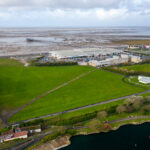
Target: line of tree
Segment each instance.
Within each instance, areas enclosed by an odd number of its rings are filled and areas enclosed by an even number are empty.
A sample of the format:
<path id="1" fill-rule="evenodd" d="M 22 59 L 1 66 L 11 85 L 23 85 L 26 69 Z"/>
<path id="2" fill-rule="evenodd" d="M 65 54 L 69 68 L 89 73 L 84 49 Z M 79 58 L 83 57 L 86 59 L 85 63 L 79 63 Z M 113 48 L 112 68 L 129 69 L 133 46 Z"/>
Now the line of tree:
<path id="1" fill-rule="evenodd" d="M 123 68 L 120 67 L 126 66 L 139 65 L 146 64 L 150 64 L 150 59 L 147 59 L 139 63 L 133 64 L 134 63 L 130 63 L 118 64 L 113 66 L 105 67 L 106 66 L 102 67 L 102 69 L 110 71 L 115 72 L 126 75 L 141 75 L 150 76 L 150 73 L 148 72 L 138 71 L 130 70 Z"/>
<path id="2" fill-rule="evenodd" d="M 40 124 L 41 125 L 43 129 L 48 128 L 48 127 L 53 125 L 56 126 L 61 126 L 78 125 L 79 123 L 79 127 L 81 125 L 82 127 L 82 122 L 84 122 L 90 120 L 95 119 L 95 118 L 99 120 L 106 120 L 104 119 L 108 117 L 106 116 L 116 115 L 114 114 L 129 113 L 138 112 L 145 115 L 150 113 L 150 96 L 148 96 L 145 98 L 144 98 L 141 96 L 133 96 L 125 100 L 124 104 L 112 106 L 106 109 L 100 111 L 96 111 L 82 115 L 76 116 L 77 117 L 72 117 L 68 119 L 64 118 L 60 118 L 62 117 L 60 116 L 46 120 L 41 119 L 30 122 L 24 123 L 19 126 L 22 127 L 34 125 Z"/>
<path id="3" fill-rule="evenodd" d="M 150 72 L 137 71 L 125 69 L 126 68 L 112 67 L 103 67 L 104 70 L 109 70 L 107 71 L 115 72 L 120 74 L 129 75 L 127 76 L 134 75 L 141 75 L 150 76 Z"/>
<path id="4" fill-rule="evenodd" d="M 32 62 L 31 65 L 36 66 L 66 66 L 77 65 L 77 62 L 73 61 L 72 62 L 60 61 L 56 62 L 58 61 L 54 62 L 48 62 L 42 63 L 36 62 Z"/>

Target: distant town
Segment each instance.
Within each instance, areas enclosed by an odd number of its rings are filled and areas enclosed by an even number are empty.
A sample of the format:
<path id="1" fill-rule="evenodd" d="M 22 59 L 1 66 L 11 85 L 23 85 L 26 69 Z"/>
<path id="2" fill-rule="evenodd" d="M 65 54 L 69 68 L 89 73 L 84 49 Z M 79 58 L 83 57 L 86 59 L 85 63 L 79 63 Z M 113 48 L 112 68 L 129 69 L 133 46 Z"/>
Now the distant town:
<path id="1" fill-rule="evenodd" d="M 25 60 L 33 60 L 38 57 L 40 57 L 38 60 L 39 63 L 46 63 L 51 62 L 49 63 L 64 62 L 77 62 L 78 65 L 87 65 L 95 67 L 107 66 L 125 63 L 131 62 L 132 63 L 138 63 L 148 58 L 146 55 L 141 55 L 143 54 L 138 51 L 143 50 L 150 50 L 150 45 L 129 45 L 128 48 L 112 48 L 108 47 L 94 48 L 82 48 L 70 50 L 64 50 L 50 51 L 49 53 L 45 52 L 41 53 L 34 53 L 28 54 L 4 55 L 0 56 L 1 57 L 7 57 Z M 137 51 L 132 51 L 132 50 L 136 50 Z"/>

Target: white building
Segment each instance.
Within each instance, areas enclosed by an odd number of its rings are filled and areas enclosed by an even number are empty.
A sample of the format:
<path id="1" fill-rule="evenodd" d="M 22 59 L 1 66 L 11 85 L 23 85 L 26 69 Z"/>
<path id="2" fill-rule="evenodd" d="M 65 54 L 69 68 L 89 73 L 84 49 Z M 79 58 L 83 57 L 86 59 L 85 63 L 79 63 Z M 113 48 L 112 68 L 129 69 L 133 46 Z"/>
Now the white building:
<path id="1" fill-rule="evenodd" d="M 132 56 L 131 54 L 131 62 L 136 63 L 142 62 L 142 60 L 140 56 Z"/>
<path id="2" fill-rule="evenodd" d="M 129 61 L 129 56 L 127 55 L 123 55 L 119 56 L 113 56 L 112 58 L 108 58 L 104 60 L 100 61 L 95 60 L 89 61 L 89 65 L 94 67 L 99 66 L 105 66 L 118 64 L 123 63 L 125 63 Z"/>
<path id="3" fill-rule="evenodd" d="M 129 44 L 128 49 L 139 49 L 141 47 L 138 45 L 130 45 Z"/>
<path id="4" fill-rule="evenodd" d="M 123 50 L 119 50 L 111 48 L 83 48 L 81 49 L 66 50 L 52 51 L 50 52 L 50 56 L 51 56 L 58 59 L 65 59 L 80 58 L 89 57 L 102 56 L 114 54 L 119 54 L 123 52 Z"/>
<path id="5" fill-rule="evenodd" d="M 144 45 L 145 50 L 146 49 L 150 49 L 150 45 Z"/>
<path id="6" fill-rule="evenodd" d="M 149 84 L 150 82 L 150 77 L 140 76 L 138 76 L 139 83 L 140 82 L 145 84 Z"/>
<path id="7" fill-rule="evenodd" d="M 87 66 L 88 64 L 88 62 L 81 61 L 77 63 L 79 64 L 77 65 L 83 66 Z"/>

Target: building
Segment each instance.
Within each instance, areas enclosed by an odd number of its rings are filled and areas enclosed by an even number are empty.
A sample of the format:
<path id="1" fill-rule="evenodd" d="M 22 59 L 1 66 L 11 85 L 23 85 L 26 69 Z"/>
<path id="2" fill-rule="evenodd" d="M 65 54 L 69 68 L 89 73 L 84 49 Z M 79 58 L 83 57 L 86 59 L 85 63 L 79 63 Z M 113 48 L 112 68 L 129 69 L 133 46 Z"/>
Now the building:
<path id="1" fill-rule="evenodd" d="M 92 58 L 99 57 L 99 58 L 104 56 L 115 55 L 122 53 L 124 51 L 112 48 L 83 48 L 81 49 L 66 50 L 52 51 L 50 52 L 50 56 L 55 58 L 58 59 L 66 60 L 67 59 L 82 59 L 86 58 L 90 59 Z"/>
<path id="2" fill-rule="evenodd" d="M 101 62 L 96 60 L 91 60 L 90 62 L 89 60 L 89 65 L 94 67 L 101 66 Z"/>
<path id="3" fill-rule="evenodd" d="M 2 133 L 2 136 L 0 136 L 0 141 L 1 143 L 8 139 L 12 138 L 14 133 L 13 129 L 12 131 L 11 129 L 10 131 Z"/>
<path id="4" fill-rule="evenodd" d="M 125 63 L 129 62 L 129 57 L 130 59 L 129 55 L 123 54 L 119 56 L 115 56 L 107 58 L 104 60 L 99 61 L 95 60 L 93 60 L 89 61 L 89 65 L 94 67 L 101 66 L 106 66 L 118 64 Z"/>
<path id="5" fill-rule="evenodd" d="M 150 84 L 150 77 L 140 76 L 138 76 L 139 83 L 140 82 L 146 84 Z"/>
<path id="6" fill-rule="evenodd" d="M 130 56 L 131 60 L 130 58 L 131 62 L 136 63 L 142 62 L 142 60 L 140 56 L 134 56 L 132 55 Z"/>
<path id="7" fill-rule="evenodd" d="M 150 49 L 150 45 L 144 45 L 144 49 Z"/>
<path id="8" fill-rule="evenodd" d="M 87 66 L 88 64 L 88 62 L 82 61 L 78 62 L 78 65 L 83 66 Z"/>
<path id="9" fill-rule="evenodd" d="M 138 45 L 130 45 L 129 44 L 128 49 L 139 49 L 141 47 Z"/>
<path id="10" fill-rule="evenodd" d="M 25 127 L 21 128 L 21 130 L 25 130 L 29 132 L 27 133 L 39 133 L 43 130 L 41 130 L 41 125 L 37 125 L 33 126 Z"/>
<path id="11" fill-rule="evenodd" d="M 13 140 L 18 139 L 24 139 L 28 137 L 28 132 L 26 131 L 15 131 L 11 130 L 11 131 L 3 133 L 1 137 L 0 135 L 0 141 L 1 143 L 4 142 Z"/>

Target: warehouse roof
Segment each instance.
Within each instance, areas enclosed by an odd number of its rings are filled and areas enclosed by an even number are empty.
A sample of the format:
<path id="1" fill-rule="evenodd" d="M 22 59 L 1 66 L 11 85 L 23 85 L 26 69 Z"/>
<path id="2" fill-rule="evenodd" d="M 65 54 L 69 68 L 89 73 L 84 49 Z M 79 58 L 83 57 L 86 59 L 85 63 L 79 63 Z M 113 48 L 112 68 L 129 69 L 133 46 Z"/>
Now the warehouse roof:
<path id="1" fill-rule="evenodd" d="M 122 52 L 122 50 L 119 50 L 111 48 L 85 48 L 81 49 L 77 49 L 69 50 L 65 50 L 53 51 L 49 53 L 54 57 L 63 58 L 71 57 L 69 58 L 75 57 L 79 57 L 90 56 L 95 55 L 93 56 L 101 55 L 105 55 L 109 54 L 118 53 Z"/>

